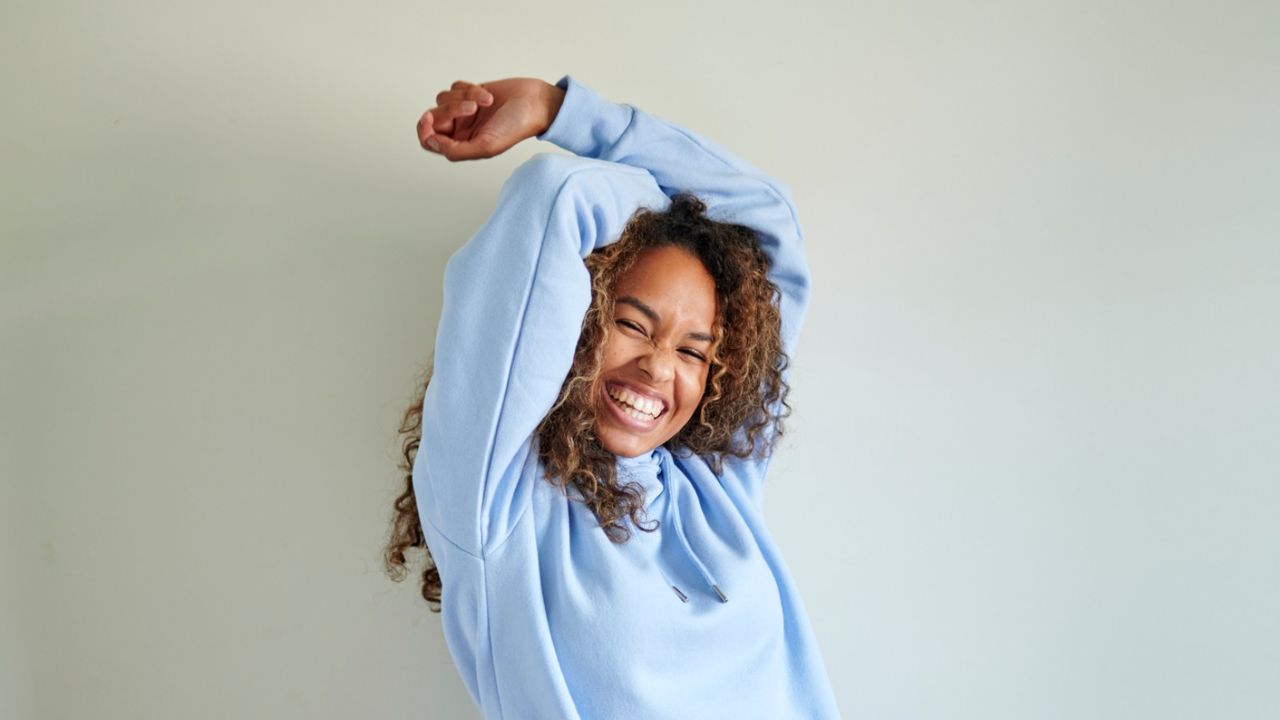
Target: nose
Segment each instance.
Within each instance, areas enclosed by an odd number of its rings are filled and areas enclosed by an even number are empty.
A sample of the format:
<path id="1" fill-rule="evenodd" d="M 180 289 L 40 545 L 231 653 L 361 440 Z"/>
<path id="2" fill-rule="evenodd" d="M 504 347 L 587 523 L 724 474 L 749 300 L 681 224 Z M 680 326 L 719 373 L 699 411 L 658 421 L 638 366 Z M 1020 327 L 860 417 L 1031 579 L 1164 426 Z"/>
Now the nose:
<path id="1" fill-rule="evenodd" d="M 674 360 L 672 354 L 660 348 L 653 347 L 638 359 L 638 365 L 641 370 L 648 375 L 654 383 L 665 383 L 674 378 Z"/>

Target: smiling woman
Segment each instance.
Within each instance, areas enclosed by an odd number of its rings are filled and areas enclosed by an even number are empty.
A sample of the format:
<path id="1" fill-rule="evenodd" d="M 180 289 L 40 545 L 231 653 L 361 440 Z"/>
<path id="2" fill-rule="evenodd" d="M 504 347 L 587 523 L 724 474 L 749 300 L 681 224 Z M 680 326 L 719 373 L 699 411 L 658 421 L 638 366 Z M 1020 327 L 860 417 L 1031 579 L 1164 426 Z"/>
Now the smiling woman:
<path id="1" fill-rule="evenodd" d="M 829 718 L 837 715 L 826 673 L 798 596 L 762 518 L 763 477 L 787 407 L 784 371 L 809 291 L 800 232 L 786 192 L 745 163 L 699 137 L 628 106 L 611 104 L 566 76 L 556 86 L 521 78 L 477 85 L 456 82 L 418 124 L 421 145 L 452 160 L 489 157 L 535 135 L 581 157 L 540 155 L 519 168 L 504 187 L 493 216 L 449 262 L 433 374 L 404 417 L 405 490 L 397 500 L 387 552 L 388 572 L 404 578 L 407 550 L 421 548 L 427 557 L 422 594 L 442 612 L 446 641 L 471 694 L 489 718 L 720 717 Z"/>
<path id="2" fill-rule="evenodd" d="M 615 289 L 615 329 L 606 337 L 596 416 L 595 434 L 605 450 L 624 457 L 634 457 L 651 451 L 682 430 L 700 404 L 704 393 L 716 314 L 715 282 L 695 255 L 673 246 L 646 251 L 619 281 Z"/>
<path id="3" fill-rule="evenodd" d="M 704 204 L 690 193 L 674 195 L 665 211 L 638 210 L 616 241 L 593 252 L 584 260 L 592 278 L 593 298 L 585 317 L 572 368 L 556 405 L 538 428 L 539 453 L 552 483 L 575 488 L 610 538 L 624 542 L 631 534 L 625 519 L 643 530 L 643 497 L 617 480 L 615 459 L 640 457 L 666 444 L 719 466 L 724 456 L 764 458 L 781 431 L 781 415 L 788 411 L 783 373 L 788 360 L 782 346 L 777 287 L 766 278 L 771 264 L 754 231 L 742 225 L 710 220 Z"/>

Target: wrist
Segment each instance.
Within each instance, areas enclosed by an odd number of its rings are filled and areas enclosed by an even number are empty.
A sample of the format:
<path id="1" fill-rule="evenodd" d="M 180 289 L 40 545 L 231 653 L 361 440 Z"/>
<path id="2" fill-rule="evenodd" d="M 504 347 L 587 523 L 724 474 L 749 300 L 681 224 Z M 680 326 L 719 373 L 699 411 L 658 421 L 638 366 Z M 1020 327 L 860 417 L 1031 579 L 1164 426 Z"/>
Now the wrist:
<path id="1" fill-rule="evenodd" d="M 544 122 L 536 134 L 540 135 L 545 133 L 550 128 L 563 104 L 566 92 L 555 85 L 544 82 L 539 97 L 544 113 Z"/>

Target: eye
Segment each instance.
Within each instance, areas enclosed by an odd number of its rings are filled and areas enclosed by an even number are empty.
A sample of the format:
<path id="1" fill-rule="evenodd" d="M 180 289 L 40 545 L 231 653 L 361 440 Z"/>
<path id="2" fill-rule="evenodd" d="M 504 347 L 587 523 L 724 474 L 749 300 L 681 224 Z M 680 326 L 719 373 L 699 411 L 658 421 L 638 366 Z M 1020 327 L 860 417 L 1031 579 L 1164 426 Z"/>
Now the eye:
<path id="1" fill-rule="evenodd" d="M 643 327 L 634 321 L 627 319 L 618 319 L 614 322 L 619 326 L 644 336 L 646 333 Z"/>
<path id="2" fill-rule="evenodd" d="M 703 354 L 690 348 L 682 348 L 678 351 L 687 356 L 695 359 L 699 361 L 705 362 L 706 358 Z"/>

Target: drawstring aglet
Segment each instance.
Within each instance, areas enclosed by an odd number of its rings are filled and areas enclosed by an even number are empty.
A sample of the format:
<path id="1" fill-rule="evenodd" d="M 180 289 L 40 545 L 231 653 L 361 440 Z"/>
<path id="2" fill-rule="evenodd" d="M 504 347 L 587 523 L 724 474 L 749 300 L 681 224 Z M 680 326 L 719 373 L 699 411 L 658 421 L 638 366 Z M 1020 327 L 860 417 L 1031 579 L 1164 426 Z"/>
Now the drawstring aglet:
<path id="1" fill-rule="evenodd" d="M 678 597 L 683 603 L 687 603 L 688 599 L 686 595 L 676 586 L 672 585 L 672 588 Z"/>
<path id="2" fill-rule="evenodd" d="M 713 584 L 712 587 L 722 603 L 727 603 L 728 600 L 727 597 L 718 586 Z"/>

